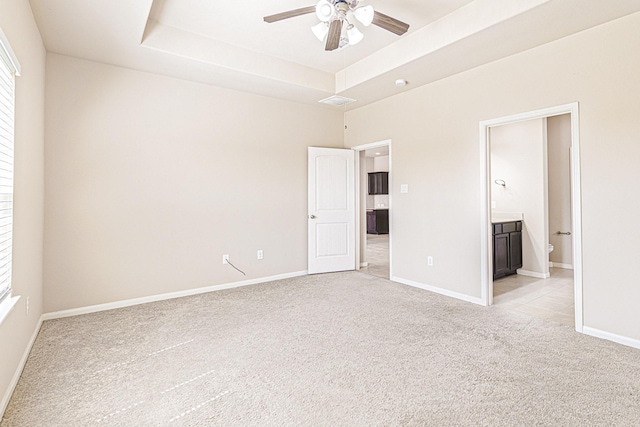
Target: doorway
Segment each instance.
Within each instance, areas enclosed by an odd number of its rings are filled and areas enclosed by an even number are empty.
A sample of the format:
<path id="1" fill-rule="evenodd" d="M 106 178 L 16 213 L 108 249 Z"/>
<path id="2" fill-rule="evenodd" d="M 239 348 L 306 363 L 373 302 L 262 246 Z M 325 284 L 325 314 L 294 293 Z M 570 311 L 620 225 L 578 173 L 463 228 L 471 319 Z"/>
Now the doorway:
<path id="1" fill-rule="evenodd" d="M 518 305 L 519 310 L 535 315 L 543 310 L 556 309 L 566 315 L 573 310 L 573 323 L 577 331 L 582 332 L 583 323 L 582 300 L 581 210 L 580 191 L 580 169 L 578 103 L 561 106 L 480 122 L 480 138 L 482 158 L 482 234 L 482 299 L 486 306 L 494 304 L 494 295 L 502 301 L 506 293 L 513 292 L 512 305 Z M 539 205 L 526 215 L 509 205 L 508 197 L 495 202 L 499 195 L 511 196 L 508 182 L 492 173 L 492 130 L 498 136 L 497 131 L 517 123 L 536 125 L 538 120 L 544 130 L 543 154 L 545 162 L 535 166 L 541 170 L 536 171 L 532 168 L 532 173 L 537 173 L 544 182 L 537 181 L 544 194 L 539 200 Z M 569 164 L 570 198 L 569 230 L 556 223 L 550 221 L 547 187 L 547 119 L 568 115 L 570 126 L 570 151 L 567 155 Z M 493 282 L 493 255 L 494 223 L 501 223 L 500 215 L 514 216 L 508 220 L 523 220 L 523 240 L 529 239 L 527 248 L 523 242 L 523 263 L 529 263 L 519 270 L 519 274 Z M 549 260 L 548 245 L 554 241 L 561 245 L 569 240 L 572 251 L 569 262 L 560 260 L 555 268 Z M 523 169 L 525 163 L 520 163 L 516 168 Z M 495 158 L 496 165 L 504 160 Z M 529 156 L 521 157 L 531 163 Z M 526 229 L 528 219 L 530 228 Z M 558 248 L 563 252 L 567 248 Z M 574 270 L 566 269 L 570 265 Z M 547 303 L 544 308 L 539 305 Z M 573 304 L 565 304 L 568 300 Z M 563 317 L 558 313 L 557 318 Z"/>
<path id="2" fill-rule="evenodd" d="M 570 163 L 571 130 L 570 115 L 564 114 L 546 118 L 534 119 L 490 128 L 490 193 L 493 233 L 493 290 L 494 304 L 499 307 L 568 325 L 574 326 L 575 316 L 572 273 Z"/>
<path id="3" fill-rule="evenodd" d="M 392 278 L 391 257 L 392 220 L 391 197 L 392 190 L 391 161 L 391 140 L 377 142 L 352 148 L 356 153 L 356 174 L 358 194 L 356 199 L 357 207 L 357 239 L 360 243 L 357 248 L 357 260 L 356 265 L 360 272 L 374 276 L 388 279 Z"/>

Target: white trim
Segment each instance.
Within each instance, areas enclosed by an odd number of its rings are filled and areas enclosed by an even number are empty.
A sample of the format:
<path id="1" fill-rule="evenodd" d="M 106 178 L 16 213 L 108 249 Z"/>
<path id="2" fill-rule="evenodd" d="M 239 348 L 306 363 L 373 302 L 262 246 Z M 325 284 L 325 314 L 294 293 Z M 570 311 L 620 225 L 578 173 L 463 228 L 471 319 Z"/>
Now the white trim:
<path id="1" fill-rule="evenodd" d="M 458 299 L 463 301 L 472 303 L 480 305 L 484 305 L 483 299 L 474 297 L 464 294 L 452 291 L 442 288 L 430 285 L 428 285 L 405 279 L 397 277 L 391 277 L 391 281 L 414 287 L 446 296 Z"/>
<path id="2" fill-rule="evenodd" d="M 489 182 L 490 160 L 489 131 L 490 127 L 503 125 L 527 120 L 550 117 L 565 114 L 571 114 L 571 188 L 572 210 L 572 233 L 574 278 L 575 327 L 577 332 L 583 332 L 583 288 L 582 265 L 582 220 L 580 144 L 579 131 L 579 107 L 578 102 L 567 104 L 479 122 L 481 185 L 481 225 L 481 298 L 483 305 L 493 305 L 493 284 L 491 268 L 492 258 L 491 225 L 489 193 L 490 195 Z"/>
<path id="3" fill-rule="evenodd" d="M 354 172 L 355 202 L 355 222 L 354 226 L 355 238 L 355 262 L 356 266 L 355 270 L 358 271 L 368 263 L 362 263 L 361 248 L 362 244 L 360 226 L 361 228 L 361 210 L 362 208 L 360 190 L 360 184 L 361 163 L 360 152 L 356 151 L 354 153 Z"/>
<path id="4" fill-rule="evenodd" d="M 550 273 L 543 273 L 525 270 L 521 269 L 517 269 L 517 274 L 523 276 L 537 278 L 542 279 L 546 279 L 550 277 Z"/>
<path id="5" fill-rule="evenodd" d="M 9 293 L 5 298 L 0 304 L 0 326 L 12 311 L 20 298 L 20 296 L 13 296 Z"/>
<path id="6" fill-rule="evenodd" d="M 360 219 L 360 202 L 361 198 L 360 189 L 360 161 L 359 152 L 370 149 L 384 147 L 389 147 L 388 181 L 389 197 L 388 216 L 389 214 L 389 266 L 390 278 L 393 274 L 393 247 L 392 243 L 393 235 L 392 231 L 393 217 L 393 199 L 392 195 L 393 191 L 392 156 L 392 139 L 388 139 L 352 147 L 350 148 L 359 154 L 356 157 L 356 174 L 355 178 L 356 194 L 356 235 L 358 243 L 356 254 L 356 266 L 361 262 L 360 245 L 362 231 L 361 229 L 362 225 Z"/>
<path id="7" fill-rule="evenodd" d="M 39 332 L 43 322 L 43 317 L 41 316 L 33 333 L 13 376 L 11 381 L 0 403 L 0 420 L 2 420 L 6 409 L 21 376 L 23 370 Z"/>
<path id="8" fill-rule="evenodd" d="M 490 163 L 489 126 L 484 124 L 484 122 L 480 122 L 479 126 L 480 138 L 480 170 L 481 174 L 480 181 L 481 212 L 480 217 L 480 226 L 481 234 L 480 238 L 481 246 L 481 299 L 483 305 L 488 306 L 493 305 L 493 269 L 492 265 L 493 261 L 492 229 L 490 205 Z"/>
<path id="9" fill-rule="evenodd" d="M 171 299 L 217 291 L 264 283 L 279 280 L 308 275 L 307 271 L 295 272 L 254 279 L 193 289 L 150 296 L 95 305 L 53 312 L 43 314 L 42 319 L 47 320 L 62 318 L 104 311 Z"/>
<path id="10" fill-rule="evenodd" d="M 614 334 L 596 329 L 590 327 L 584 326 L 582 331 L 584 334 L 598 338 L 605 339 L 616 343 L 635 348 L 640 349 L 640 340 L 626 337 Z"/>
<path id="11" fill-rule="evenodd" d="M 571 105 L 571 149 L 570 153 L 571 169 L 571 179 L 572 229 L 572 243 L 574 274 L 574 293 L 575 315 L 575 325 L 577 332 L 582 332 L 584 325 L 583 301 L 582 252 L 582 212 L 581 191 L 582 193 L 581 178 L 580 143 L 579 120 L 579 107 L 577 102 Z"/>
<path id="12" fill-rule="evenodd" d="M 550 267 L 550 268 L 554 268 L 569 269 L 573 270 L 573 265 L 569 264 L 561 263 L 551 262 L 549 263 Z"/>
<path id="13" fill-rule="evenodd" d="M 370 149 L 383 147 L 388 146 L 390 146 L 392 141 L 391 139 L 385 139 L 387 140 L 383 140 L 376 142 L 351 147 L 352 150 L 357 151 L 364 151 Z M 390 153 L 388 154 L 391 154 L 391 150 Z"/>
<path id="14" fill-rule="evenodd" d="M 364 262 L 360 263 L 360 266 L 361 268 L 368 267 L 368 262 Z"/>
<path id="15" fill-rule="evenodd" d="M 20 76 L 21 71 L 21 67 L 19 62 L 15 54 L 12 49 L 10 44 L 7 38 L 0 27 L 0 59 L 5 60 L 16 76 Z"/>

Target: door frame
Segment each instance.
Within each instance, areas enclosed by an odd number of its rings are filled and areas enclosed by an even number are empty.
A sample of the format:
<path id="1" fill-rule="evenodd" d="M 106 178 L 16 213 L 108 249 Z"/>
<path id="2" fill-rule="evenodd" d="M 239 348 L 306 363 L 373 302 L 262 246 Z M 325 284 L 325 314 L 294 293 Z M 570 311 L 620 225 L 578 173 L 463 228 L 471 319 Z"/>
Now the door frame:
<path id="1" fill-rule="evenodd" d="M 392 198 L 393 179 L 392 168 L 392 140 L 388 139 L 367 144 L 355 146 L 351 148 L 355 153 L 356 160 L 355 165 L 356 206 L 356 222 L 355 226 L 356 234 L 356 240 L 358 243 L 356 246 L 356 270 L 360 270 L 361 266 L 361 243 L 362 229 L 363 225 L 361 219 L 361 211 L 362 207 L 361 202 L 362 198 L 360 177 L 361 173 L 360 163 L 360 153 L 369 149 L 384 147 L 389 147 L 389 182 L 388 186 L 389 190 L 389 266 L 390 270 L 389 278 L 393 278 L 393 271 L 392 240 L 393 236 L 392 229 L 393 219 Z M 366 233 L 366 222 L 364 226 Z"/>
<path id="2" fill-rule="evenodd" d="M 493 290 L 492 267 L 493 258 L 490 199 L 490 139 L 489 132 L 491 127 L 566 114 L 570 114 L 571 122 L 571 154 L 570 158 L 571 176 L 572 231 L 575 316 L 575 330 L 583 333 L 583 305 L 582 240 L 581 172 L 579 126 L 579 106 L 578 102 L 483 121 L 479 123 L 480 141 L 481 174 L 481 301 L 486 306 L 493 305 Z"/>

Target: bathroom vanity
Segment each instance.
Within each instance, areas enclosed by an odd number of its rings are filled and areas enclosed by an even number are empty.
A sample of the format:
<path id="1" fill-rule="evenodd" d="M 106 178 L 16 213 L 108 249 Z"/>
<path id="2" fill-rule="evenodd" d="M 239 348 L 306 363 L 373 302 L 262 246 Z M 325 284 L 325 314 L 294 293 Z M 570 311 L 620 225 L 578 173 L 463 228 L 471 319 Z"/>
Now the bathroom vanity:
<path id="1" fill-rule="evenodd" d="M 516 270 L 522 267 L 522 221 L 505 220 L 503 221 L 498 220 L 492 222 L 493 236 L 493 279 L 495 280 L 509 275 L 516 274 Z"/>
<path id="2" fill-rule="evenodd" d="M 388 209 L 375 209 L 373 210 L 367 210 L 366 216 L 367 220 L 367 234 L 389 234 L 389 218 Z"/>

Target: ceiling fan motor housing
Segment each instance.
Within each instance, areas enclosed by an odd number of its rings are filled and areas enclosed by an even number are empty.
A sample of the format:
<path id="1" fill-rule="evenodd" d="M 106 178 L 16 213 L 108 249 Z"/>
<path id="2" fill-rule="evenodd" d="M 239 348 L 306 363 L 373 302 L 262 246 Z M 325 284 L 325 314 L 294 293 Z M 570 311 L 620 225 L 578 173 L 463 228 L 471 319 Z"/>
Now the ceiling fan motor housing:
<path id="1" fill-rule="evenodd" d="M 350 6 L 344 0 L 340 0 L 336 3 L 335 7 L 337 15 L 338 15 L 337 19 L 342 19 L 342 20 L 346 19 L 346 15 L 349 10 L 350 10 Z"/>
<path id="2" fill-rule="evenodd" d="M 356 0 L 346 1 L 348 0 L 319 0 L 316 6 L 316 14 L 319 19 L 324 22 L 328 22 L 337 19 L 345 20 L 348 12 L 354 10 L 358 5 L 360 1 Z"/>

